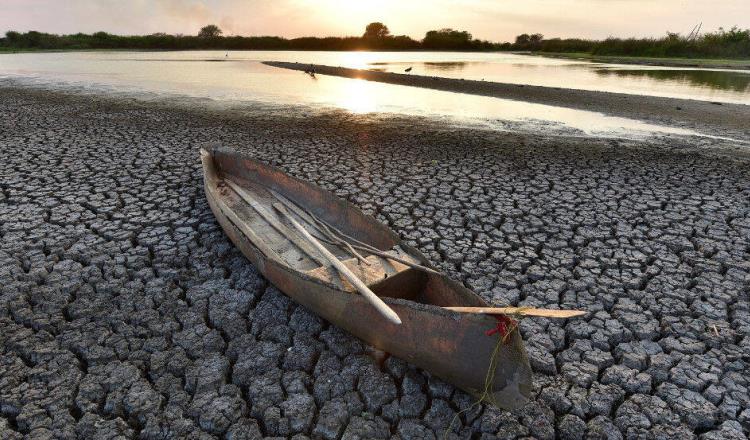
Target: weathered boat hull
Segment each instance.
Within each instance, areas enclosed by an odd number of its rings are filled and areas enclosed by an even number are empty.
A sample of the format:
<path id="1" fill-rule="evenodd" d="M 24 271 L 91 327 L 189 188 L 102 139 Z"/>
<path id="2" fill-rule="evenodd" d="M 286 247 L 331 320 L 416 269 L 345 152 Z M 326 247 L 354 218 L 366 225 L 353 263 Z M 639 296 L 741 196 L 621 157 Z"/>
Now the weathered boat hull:
<path id="1" fill-rule="evenodd" d="M 349 293 L 296 270 L 266 255 L 232 220 L 215 176 L 226 173 L 241 179 L 250 179 L 269 186 L 300 203 L 306 200 L 308 207 L 327 206 L 330 212 L 321 214 L 329 220 L 343 217 L 356 226 L 345 232 L 360 234 L 357 238 L 383 248 L 389 248 L 394 241 L 423 263 L 426 259 L 417 251 L 400 242 L 397 236 L 374 219 L 322 189 L 289 176 L 274 168 L 221 148 L 212 148 L 204 158 L 205 188 L 209 205 L 221 226 L 231 240 L 268 280 L 287 295 L 316 314 L 374 346 L 418 366 L 476 396 L 484 394 L 493 355 L 495 370 L 485 399 L 499 407 L 510 409 L 517 408 L 527 400 L 531 389 L 531 372 L 525 350 L 518 329 L 513 329 L 498 348 L 499 335 L 488 336 L 485 332 L 496 327 L 496 321 L 492 316 L 463 314 L 445 310 L 441 306 L 456 305 L 487 306 L 479 297 L 446 277 L 419 273 L 428 290 L 449 292 L 447 301 L 454 304 L 426 304 L 399 298 L 398 292 L 381 294 L 381 298 L 401 317 L 402 325 L 389 323 L 360 295 Z M 409 279 L 396 278 L 381 286 L 379 290 L 397 289 Z"/>

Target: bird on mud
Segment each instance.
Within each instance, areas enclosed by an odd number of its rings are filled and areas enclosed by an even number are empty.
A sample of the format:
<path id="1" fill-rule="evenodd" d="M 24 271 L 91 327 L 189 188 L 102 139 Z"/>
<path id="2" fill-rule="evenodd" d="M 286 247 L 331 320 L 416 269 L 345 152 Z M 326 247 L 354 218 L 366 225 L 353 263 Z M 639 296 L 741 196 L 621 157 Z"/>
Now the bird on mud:
<path id="1" fill-rule="evenodd" d="M 305 69 L 304 72 L 313 78 L 315 78 L 315 71 L 313 65 L 311 64 L 309 68 L 310 69 Z"/>
<path id="2" fill-rule="evenodd" d="M 407 73 L 411 72 L 413 67 L 411 66 L 406 69 L 405 70 L 406 74 Z"/>

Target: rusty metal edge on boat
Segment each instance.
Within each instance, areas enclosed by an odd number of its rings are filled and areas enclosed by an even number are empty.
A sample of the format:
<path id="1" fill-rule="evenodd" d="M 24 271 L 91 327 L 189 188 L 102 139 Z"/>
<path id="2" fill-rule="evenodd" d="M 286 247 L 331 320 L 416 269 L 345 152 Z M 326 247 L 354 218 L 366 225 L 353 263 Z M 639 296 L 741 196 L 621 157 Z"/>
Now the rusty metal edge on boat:
<path id="1" fill-rule="evenodd" d="M 280 194 L 354 238 L 386 251 L 398 246 L 422 265 L 430 267 L 426 258 L 417 250 L 403 242 L 395 233 L 372 217 L 363 213 L 355 206 L 312 184 L 288 175 L 279 169 L 228 148 L 214 145 L 201 148 L 205 192 L 209 205 L 217 220 L 229 238 L 269 281 L 281 291 L 316 314 L 375 347 L 415 365 L 481 399 L 500 408 L 515 409 L 523 405 L 529 398 L 532 386 L 532 374 L 525 348 L 517 326 L 505 325 L 508 317 L 459 313 L 443 308 L 453 306 L 488 307 L 487 303 L 467 288 L 444 275 L 409 269 L 370 287 L 398 314 L 403 324 L 397 325 L 387 321 L 360 295 L 345 291 L 332 283 L 295 268 L 276 254 L 259 234 L 253 232 L 228 201 L 223 179 L 229 178 L 241 182 L 254 182 Z"/>

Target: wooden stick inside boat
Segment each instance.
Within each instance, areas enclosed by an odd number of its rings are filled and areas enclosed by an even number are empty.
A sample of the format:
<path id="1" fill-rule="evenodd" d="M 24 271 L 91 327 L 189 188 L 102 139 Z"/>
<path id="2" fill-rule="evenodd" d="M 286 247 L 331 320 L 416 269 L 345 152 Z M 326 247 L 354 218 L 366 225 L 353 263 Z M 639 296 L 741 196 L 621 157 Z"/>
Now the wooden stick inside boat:
<path id="1" fill-rule="evenodd" d="M 319 241 L 314 237 L 299 223 L 295 220 L 282 204 L 274 202 L 273 206 L 278 212 L 285 216 L 290 223 L 340 272 L 382 315 L 394 324 L 401 324 L 401 321 L 397 314 L 373 292 L 349 269 Z"/>
<path id="2" fill-rule="evenodd" d="M 345 234 L 332 225 L 317 217 L 310 211 L 297 205 L 293 202 L 275 191 L 271 190 L 271 193 L 279 200 L 301 217 L 316 224 L 320 223 L 336 232 L 341 236 L 340 241 L 350 240 L 354 243 L 346 243 L 354 248 L 382 258 L 398 262 L 412 268 L 428 273 L 440 275 L 440 272 L 413 262 L 388 253 L 380 250 L 370 245 L 355 239 Z M 323 239 L 326 243 L 339 246 L 337 242 Z"/>
<path id="3" fill-rule="evenodd" d="M 350 253 L 361 262 L 369 266 L 370 262 L 368 261 L 352 247 L 350 243 L 334 234 L 327 225 L 323 223 L 312 214 L 300 208 L 280 194 L 272 190 L 269 190 L 278 200 L 294 213 L 304 220 L 311 223 L 311 225 L 320 232 L 320 234 L 326 238 L 316 237 L 317 238 L 325 243 L 332 244 L 342 248 Z"/>
<path id="4" fill-rule="evenodd" d="M 258 213 L 265 221 L 296 246 L 321 265 L 325 265 L 327 260 L 319 255 L 314 248 L 310 246 L 307 242 L 294 235 L 291 230 L 277 220 L 273 214 L 269 211 L 258 201 L 253 198 L 249 192 L 230 180 L 226 179 L 223 181 Z"/>
<path id="5" fill-rule="evenodd" d="M 482 314 L 499 314 L 529 316 L 534 317 L 554 318 L 563 319 L 577 317 L 585 315 L 588 312 L 576 310 L 542 309 L 527 307 L 444 307 L 445 309 L 461 313 Z"/>

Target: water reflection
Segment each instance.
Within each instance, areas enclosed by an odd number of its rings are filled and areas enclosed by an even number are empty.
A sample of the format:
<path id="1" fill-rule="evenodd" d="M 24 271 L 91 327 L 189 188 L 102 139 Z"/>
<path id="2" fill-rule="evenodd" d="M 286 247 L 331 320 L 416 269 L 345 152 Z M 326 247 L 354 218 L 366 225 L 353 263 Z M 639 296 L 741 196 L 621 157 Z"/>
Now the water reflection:
<path id="1" fill-rule="evenodd" d="M 462 70 L 470 63 L 462 61 L 429 61 L 427 62 L 418 63 L 404 62 L 373 62 L 368 64 L 370 70 L 389 71 L 398 71 L 400 67 L 407 68 L 405 67 L 423 66 L 425 71 L 434 70 L 444 71 L 457 70 Z M 390 70 L 389 67 L 393 67 Z"/>
<path id="2" fill-rule="evenodd" d="M 612 76 L 623 78 L 644 78 L 653 79 L 661 81 L 669 81 L 681 83 L 686 85 L 738 92 L 750 92 L 750 74 L 746 73 L 731 71 L 703 70 L 677 70 L 669 69 L 665 70 L 657 69 L 652 70 L 634 69 L 597 69 L 596 73 L 601 76 L 607 77 Z"/>
<path id="3" fill-rule="evenodd" d="M 449 71 L 463 70 L 467 65 L 469 63 L 463 62 L 425 62 L 424 65 L 426 68 L 426 70 Z"/>
<path id="4" fill-rule="evenodd" d="M 609 136 L 634 136 L 651 132 L 689 134 L 686 130 L 655 126 L 638 121 L 609 117 L 597 113 L 473 95 L 469 95 L 320 75 L 314 79 L 301 72 L 271 67 L 254 60 L 221 63 L 203 62 L 178 63 L 140 62 L 143 58 L 154 58 L 153 54 L 141 54 L 58 53 L 54 54 L 31 54 L 18 58 L 0 58 L 0 85 L 5 74 L 32 84 L 138 99 L 192 99 L 191 105 L 228 107 L 247 106 L 257 110 L 277 106 L 285 112 L 289 104 L 296 108 L 339 108 L 357 114 L 399 113 L 440 118 L 447 123 L 477 124 L 495 129 L 523 130 L 552 132 L 603 134 Z M 194 59 L 210 59 L 211 53 L 194 53 Z M 185 60 L 188 53 L 174 53 L 172 59 Z M 118 62 L 108 62 L 102 58 L 122 57 Z M 10 69 L 7 60 L 15 63 Z"/>
<path id="5" fill-rule="evenodd" d="M 353 113 L 358 114 L 372 113 L 378 110 L 378 105 L 375 92 L 368 82 L 360 79 L 354 79 L 342 82 L 341 86 L 337 88 L 335 92 L 336 96 L 331 99 L 337 107 L 343 108 Z"/>
<path id="6" fill-rule="evenodd" d="M 750 72 L 721 70 L 677 69 L 605 64 L 504 53 L 418 52 L 306 52 L 284 51 L 230 51 L 228 58 L 225 51 L 127 52 L 84 52 L 0 54 L 0 76 L 4 73 L 19 74 L 28 73 L 57 78 L 106 75 L 110 78 L 117 76 L 138 82 L 143 81 L 173 82 L 176 78 L 183 83 L 204 84 L 203 74 L 209 77 L 209 83 L 242 89 L 244 82 L 258 79 L 256 65 L 263 60 L 320 64 L 403 73 L 406 68 L 413 67 L 413 74 L 557 87 L 741 103 L 750 103 Z M 279 83 L 286 76 L 276 69 L 263 78 L 269 82 L 258 92 L 264 94 L 287 86 Z"/>
<path id="7" fill-rule="evenodd" d="M 455 78 L 493 81 L 510 83 L 659 96 L 739 103 L 750 103 L 750 89 L 747 85 L 750 80 L 750 71 L 688 68 L 655 68 L 651 66 L 630 66 L 587 62 L 578 60 L 567 60 L 503 53 L 486 53 L 478 54 L 431 52 L 409 53 L 367 53 L 348 53 L 344 64 L 335 59 L 333 65 L 361 68 L 385 72 L 403 73 L 406 68 L 413 67 L 412 74 Z"/>
<path id="8" fill-rule="evenodd" d="M 345 109 L 353 113 L 377 113 L 384 112 L 445 117 L 511 127 L 527 126 L 534 130 L 553 124 L 587 133 L 616 132 L 665 132 L 664 128 L 583 111 L 484 97 L 319 75 L 315 80 L 301 72 L 275 68 L 262 64 L 260 60 L 275 60 L 364 68 L 376 68 L 399 73 L 414 65 L 413 73 L 447 77 L 481 79 L 513 83 L 683 97 L 745 103 L 750 102 L 750 73 L 724 71 L 708 72 L 691 69 L 636 68 L 613 65 L 607 66 L 506 54 L 427 53 L 239 52 L 231 52 L 228 62 L 212 62 L 226 58 L 224 51 L 188 51 L 184 52 L 83 52 L 0 54 L 0 77 L 9 76 L 33 83 L 52 84 L 108 93 L 162 96 L 171 94 L 209 100 L 216 103 L 240 102 L 267 105 L 304 105 Z M 683 79 L 686 77 L 723 85 L 719 78 L 730 76 L 731 88 L 712 88 Z M 427 68 L 440 73 L 426 73 Z"/>

